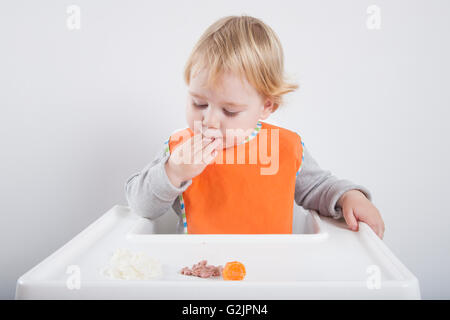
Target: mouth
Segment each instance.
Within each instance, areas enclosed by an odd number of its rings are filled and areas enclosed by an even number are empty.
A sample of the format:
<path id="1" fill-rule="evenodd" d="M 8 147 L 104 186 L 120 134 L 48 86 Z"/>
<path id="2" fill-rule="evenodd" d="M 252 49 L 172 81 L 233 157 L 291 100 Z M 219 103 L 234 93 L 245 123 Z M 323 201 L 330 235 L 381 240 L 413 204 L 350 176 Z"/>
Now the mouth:
<path id="1" fill-rule="evenodd" d="M 221 139 L 223 138 L 222 133 L 220 130 L 216 129 L 207 129 L 202 131 L 202 136 L 203 138 L 212 140 L 215 139 Z"/>
<path id="2" fill-rule="evenodd" d="M 207 137 L 202 134 L 202 138 L 204 139 L 206 145 L 212 143 L 216 140 L 219 140 L 219 145 L 216 147 L 218 151 L 219 150 L 226 148 L 225 143 L 225 141 L 223 137 L 215 137 L 217 136 L 211 137 Z"/>

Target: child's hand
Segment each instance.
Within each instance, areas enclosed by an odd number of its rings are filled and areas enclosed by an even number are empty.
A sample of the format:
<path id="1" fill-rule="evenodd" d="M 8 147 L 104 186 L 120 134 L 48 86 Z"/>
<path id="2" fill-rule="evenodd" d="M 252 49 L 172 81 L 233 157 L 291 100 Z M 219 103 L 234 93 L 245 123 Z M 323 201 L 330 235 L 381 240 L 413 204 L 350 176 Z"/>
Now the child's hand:
<path id="1" fill-rule="evenodd" d="M 362 221 L 368 224 L 378 236 L 382 239 L 384 234 L 385 228 L 384 223 L 378 210 L 366 197 L 363 193 L 357 190 L 350 190 L 343 194 L 337 203 L 342 209 L 343 215 L 346 222 L 352 230 L 357 231 L 358 229 L 358 225 L 357 220 Z"/>
<path id="2" fill-rule="evenodd" d="M 165 169 L 168 177 L 172 184 L 178 188 L 180 187 L 182 182 L 193 178 L 201 173 L 205 168 L 209 164 L 215 159 L 218 154 L 218 149 L 222 147 L 222 139 L 212 139 L 204 137 L 200 134 L 196 134 L 184 142 L 176 147 L 165 164 Z"/>

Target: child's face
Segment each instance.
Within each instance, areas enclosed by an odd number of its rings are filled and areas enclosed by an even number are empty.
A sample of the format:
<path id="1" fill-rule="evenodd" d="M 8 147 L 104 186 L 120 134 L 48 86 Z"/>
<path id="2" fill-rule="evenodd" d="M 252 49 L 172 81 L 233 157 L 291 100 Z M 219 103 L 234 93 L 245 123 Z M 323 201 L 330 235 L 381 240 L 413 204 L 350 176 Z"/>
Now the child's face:
<path id="1" fill-rule="evenodd" d="M 259 119 L 264 120 L 269 116 L 272 110 L 272 103 L 268 98 L 265 102 L 255 89 L 244 78 L 241 83 L 240 78 L 230 73 L 224 73 L 218 82 L 217 88 L 208 88 L 205 86 L 207 79 L 207 71 L 203 70 L 194 77 L 191 77 L 187 102 L 186 114 L 189 127 L 196 133 L 202 132 L 203 136 L 222 138 L 223 147 L 227 148 L 242 142 L 253 131 Z M 229 137 L 236 136 L 236 140 L 226 139 L 228 129 Z M 235 129 L 241 129 L 242 134 L 235 134 L 240 132 Z"/>

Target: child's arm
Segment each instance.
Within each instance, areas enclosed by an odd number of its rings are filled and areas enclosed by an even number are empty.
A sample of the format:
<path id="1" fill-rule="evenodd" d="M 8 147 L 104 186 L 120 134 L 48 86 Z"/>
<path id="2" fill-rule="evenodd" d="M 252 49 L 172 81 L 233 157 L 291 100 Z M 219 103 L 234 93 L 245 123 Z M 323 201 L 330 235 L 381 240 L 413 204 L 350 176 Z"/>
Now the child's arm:
<path id="1" fill-rule="evenodd" d="M 338 201 L 345 192 L 355 189 L 361 191 L 371 202 L 372 198 L 368 189 L 361 185 L 358 185 L 348 180 L 339 179 L 331 174 L 331 172 L 321 169 L 315 160 L 314 160 L 305 146 L 303 146 L 303 154 L 304 158 L 302 162 L 301 171 L 297 176 L 295 190 L 295 200 L 297 204 L 305 208 L 318 211 L 321 215 L 328 216 L 338 219 L 343 216 L 342 209 L 338 204 Z"/>
<path id="2" fill-rule="evenodd" d="M 165 165 L 170 155 L 166 145 L 164 145 L 152 162 L 146 166 L 143 170 L 130 176 L 125 184 L 125 192 L 127 201 L 130 208 L 137 214 L 141 216 L 152 220 L 159 217 L 169 210 L 171 206 L 174 206 L 178 195 L 185 191 L 191 184 L 192 180 L 182 182 L 179 188 L 175 187 L 170 181 L 165 170 Z"/>
<path id="3" fill-rule="evenodd" d="M 295 199 L 296 203 L 308 209 L 313 209 L 326 216 L 330 216 L 336 219 L 343 217 L 352 230 L 358 231 L 358 225 L 357 221 L 362 221 L 368 224 L 382 240 L 385 228 L 383 220 L 377 208 L 371 202 L 371 195 L 368 189 L 363 186 L 354 184 L 351 181 L 339 179 L 331 175 L 330 171 L 322 170 L 303 145 L 303 156 L 302 169 L 296 178 Z"/>

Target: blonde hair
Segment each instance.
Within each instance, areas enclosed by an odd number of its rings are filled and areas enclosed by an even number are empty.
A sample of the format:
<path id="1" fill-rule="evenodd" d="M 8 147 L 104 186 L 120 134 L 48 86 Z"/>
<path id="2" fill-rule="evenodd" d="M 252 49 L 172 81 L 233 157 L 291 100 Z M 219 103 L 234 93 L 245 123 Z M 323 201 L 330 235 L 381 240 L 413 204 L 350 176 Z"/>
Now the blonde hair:
<path id="1" fill-rule="evenodd" d="M 229 16 L 219 19 L 207 28 L 194 47 L 186 63 L 184 71 L 184 80 L 188 86 L 195 68 L 199 71 L 204 67 L 209 70 L 207 85 L 215 85 L 220 75 L 224 72 L 230 71 L 234 74 L 245 77 L 264 99 L 269 98 L 274 102 L 273 112 L 283 103 L 283 95 L 299 88 L 297 84 L 286 82 L 284 72 L 284 53 L 279 39 L 271 28 L 259 19 L 243 15 L 241 16 Z"/>

